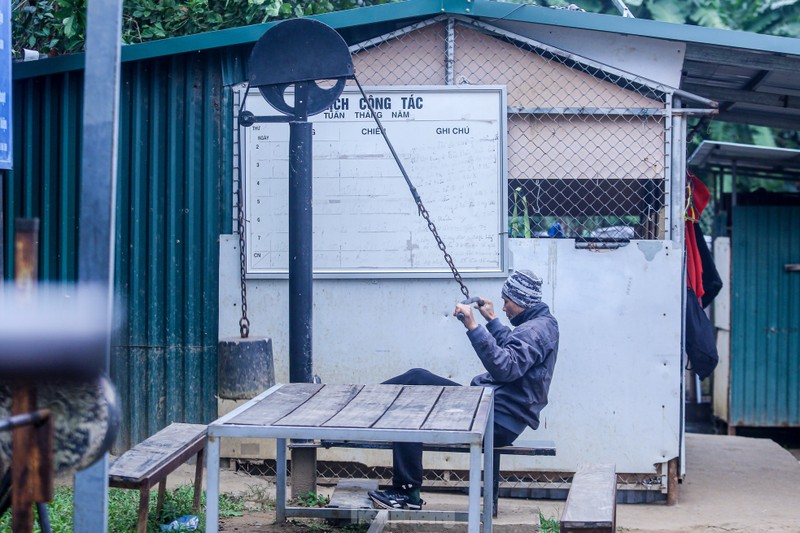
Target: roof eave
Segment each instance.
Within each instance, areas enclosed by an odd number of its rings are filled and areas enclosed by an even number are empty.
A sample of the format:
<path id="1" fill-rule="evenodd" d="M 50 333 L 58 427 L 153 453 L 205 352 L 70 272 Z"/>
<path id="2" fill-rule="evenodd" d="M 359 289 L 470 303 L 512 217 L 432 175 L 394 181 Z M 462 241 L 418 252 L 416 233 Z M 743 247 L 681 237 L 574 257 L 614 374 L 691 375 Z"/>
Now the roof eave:
<path id="1" fill-rule="evenodd" d="M 487 0 L 474 0 L 470 11 L 465 12 L 463 8 L 456 12 L 489 19 L 533 23 L 558 27 L 562 27 L 659 39 L 756 51 L 794 55 L 800 55 L 800 39 L 759 34 L 750 32 L 702 27 L 698 26 L 624 17 L 613 15 L 544 8 L 532 5 L 525 5 Z M 463 4 L 465 0 L 444 0 L 444 4 L 450 13 L 450 4 Z"/>
<path id="2" fill-rule="evenodd" d="M 800 40 L 738 31 L 716 29 L 600 14 L 545 8 L 540 6 L 483 0 L 408 0 L 398 2 L 331 13 L 310 17 L 322 21 L 336 29 L 342 29 L 371 24 L 447 14 L 481 18 L 486 22 L 510 21 L 644 37 L 776 54 L 800 56 Z M 254 43 L 274 22 L 131 45 L 122 46 L 122 62 L 200 51 L 222 47 Z M 17 62 L 13 68 L 13 79 L 20 79 L 82 69 L 85 61 L 85 55 L 81 53 L 30 62 Z"/>

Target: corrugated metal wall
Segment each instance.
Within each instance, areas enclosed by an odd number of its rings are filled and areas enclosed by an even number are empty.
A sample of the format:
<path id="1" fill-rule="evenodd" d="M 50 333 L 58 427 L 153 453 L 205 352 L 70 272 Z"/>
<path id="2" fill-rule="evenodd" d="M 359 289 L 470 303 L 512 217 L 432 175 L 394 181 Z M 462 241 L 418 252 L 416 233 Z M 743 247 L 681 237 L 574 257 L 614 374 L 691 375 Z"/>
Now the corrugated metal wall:
<path id="1" fill-rule="evenodd" d="M 800 262 L 800 240 L 796 234 L 800 225 L 800 207 L 736 207 L 733 212 L 732 246 L 733 258 L 731 289 L 731 351 L 730 424 L 736 426 L 800 426 L 800 273 L 784 271 L 784 264 Z"/>
<path id="2" fill-rule="evenodd" d="M 14 172 L 3 172 L 3 200 L 5 259 L 4 272 L 7 277 L 13 276 L 14 257 L 13 252 L 14 218 L 41 218 L 39 272 L 42 279 L 55 280 L 72 280 L 76 278 L 77 258 L 76 252 L 77 234 L 77 201 L 80 142 L 82 75 L 78 73 L 65 73 L 58 76 L 20 80 L 12 84 L 13 98 Z"/>
<path id="3" fill-rule="evenodd" d="M 237 48 L 123 63 L 120 105 L 120 140 L 116 240 L 116 292 L 121 313 L 113 347 L 111 375 L 122 400 L 123 427 L 114 450 L 126 449 L 173 421 L 206 422 L 216 418 L 216 350 L 218 330 L 218 236 L 231 231 L 231 110 L 229 85 L 243 80 L 244 50 Z M 83 76 L 79 70 L 14 81 L 15 168 L 3 175 L 4 256 L 6 277 L 13 276 L 13 220 L 17 217 L 41 218 L 40 273 L 42 280 L 75 280 L 77 267 L 78 203 Z"/>

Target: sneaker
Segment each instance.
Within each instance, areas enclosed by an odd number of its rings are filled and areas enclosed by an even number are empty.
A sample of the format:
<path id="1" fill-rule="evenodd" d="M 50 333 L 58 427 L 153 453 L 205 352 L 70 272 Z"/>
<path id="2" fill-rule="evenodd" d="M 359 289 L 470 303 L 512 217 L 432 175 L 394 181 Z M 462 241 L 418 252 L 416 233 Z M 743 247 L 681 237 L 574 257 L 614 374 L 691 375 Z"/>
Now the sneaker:
<path id="1" fill-rule="evenodd" d="M 388 509 L 399 509 L 420 510 L 425 502 L 420 497 L 420 493 L 419 488 L 401 489 L 394 488 L 383 491 L 370 491 L 368 495 L 378 507 Z"/>

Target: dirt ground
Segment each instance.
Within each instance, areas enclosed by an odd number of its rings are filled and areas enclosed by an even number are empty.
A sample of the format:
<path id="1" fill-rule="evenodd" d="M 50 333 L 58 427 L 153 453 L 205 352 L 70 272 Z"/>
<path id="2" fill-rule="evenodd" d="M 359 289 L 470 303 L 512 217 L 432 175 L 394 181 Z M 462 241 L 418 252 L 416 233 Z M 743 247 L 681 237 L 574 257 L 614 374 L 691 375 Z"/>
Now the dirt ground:
<path id="1" fill-rule="evenodd" d="M 670 507 L 663 504 L 621 504 L 617 506 L 617 530 L 626 533 L 800 533 L 800 451 L 789 452 L 769 439 L 714 435 L 686 434 L 686 475 L 680 487 L 678 504 Z M 545 500 L 526 500 L 503 498 L 500 502 L 500 515 L 495 521 L 495 532 L 534 532 L 540 511 L 545 517 L 558 519 L 565 502 Z M 252 510 L 241 517 L 221 519 L 220 529 L 224 531 L 290 533 L 328 530 L 323 522 L 274 524 L 274 511 Z M 221 491 L 226 492 L 274 497 L 274 484 L 264 479 L 224 470 L 221 474 Z M 466 494 L 423 492 L 426 508 L 440 510 L 466 510 Z M 411 523 L 388 526 L 386 531 L 404 532 L 465 531 L 463 525 Z M 194 468 L 184 466 L 177 475 L 170 476 L 170 484 L 191 483 Z M 332 490 L 321 487 L 320 493 L 328 493 Z"/>

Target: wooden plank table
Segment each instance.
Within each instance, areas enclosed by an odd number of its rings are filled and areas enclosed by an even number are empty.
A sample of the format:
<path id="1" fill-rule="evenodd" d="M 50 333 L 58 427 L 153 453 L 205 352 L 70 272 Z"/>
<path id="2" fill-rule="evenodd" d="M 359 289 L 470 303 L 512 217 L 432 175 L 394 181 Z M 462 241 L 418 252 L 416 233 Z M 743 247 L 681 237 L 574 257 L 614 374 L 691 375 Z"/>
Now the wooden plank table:
<path id="1" fill-rule="evenodd" d="M 277 445 L 277 487 L 276 518 L 280 522 L 291 516 L 305 516 L 336 519 L 373 520 L 379 511 L 325 508 L 286 507 L 286 439 L 301 439 L 418 442 L 426 444 L 463 444 L 470 446 L 469 502 L 467 512 L 392 510 L 388 512 L 388 520 L 448 521 L 467 521 L 469 533 L 479 533 L 482 520 L 484 533 L 492 532 L 492 497 L 484 498 L 481 516 L 481 465 L 488 487 L 492 487 L 493 453 L 482 454 L 482 444 L 493 450 L 493 397 L 491 388 L 391 385 L 332 385 L 297 383 L 275 386 L 208 426 L 207 462 L 207 533 L 218 532 L 218 514 L 220 437 L 275 438 Z"/>

